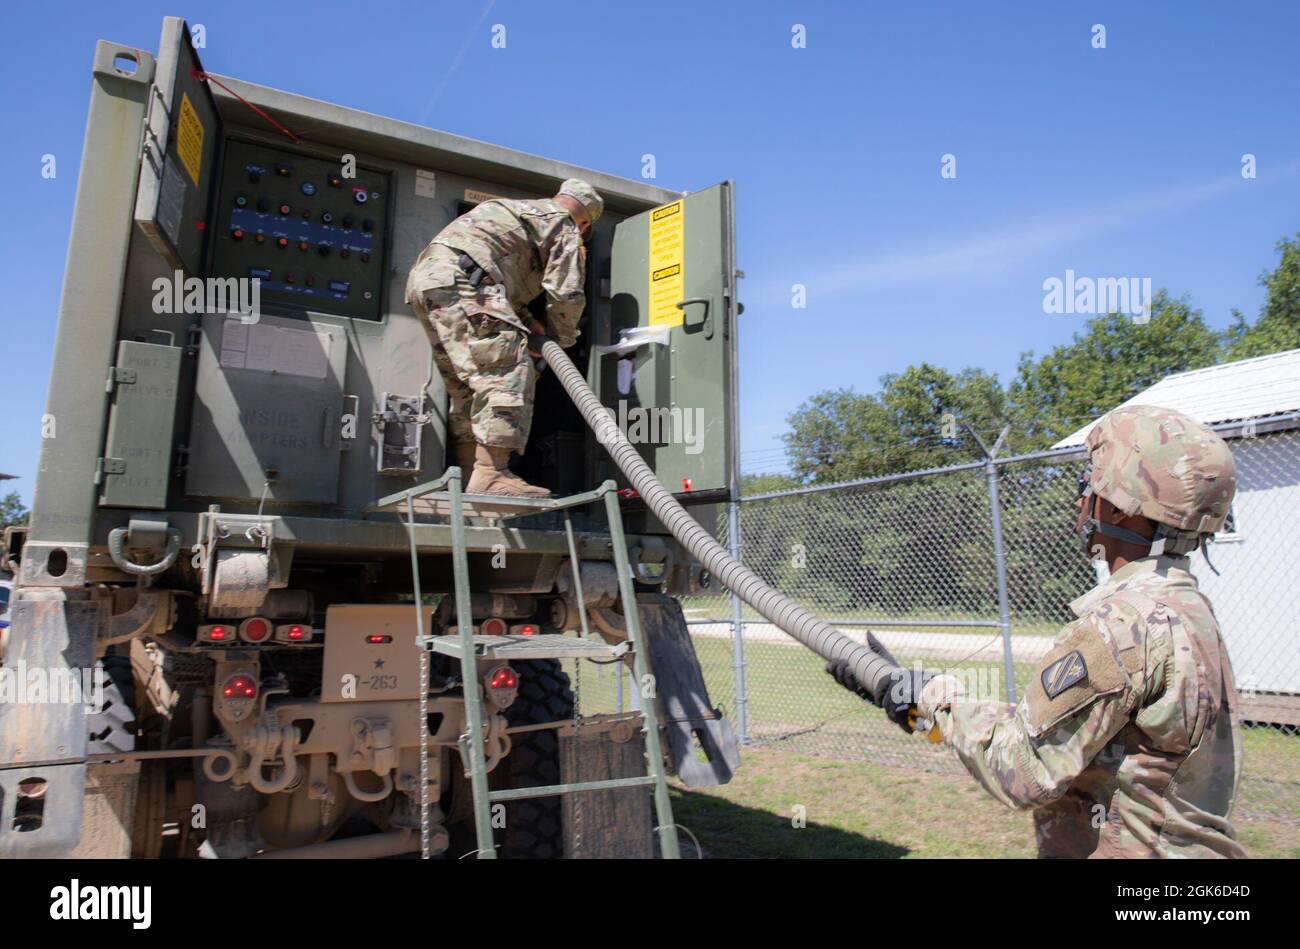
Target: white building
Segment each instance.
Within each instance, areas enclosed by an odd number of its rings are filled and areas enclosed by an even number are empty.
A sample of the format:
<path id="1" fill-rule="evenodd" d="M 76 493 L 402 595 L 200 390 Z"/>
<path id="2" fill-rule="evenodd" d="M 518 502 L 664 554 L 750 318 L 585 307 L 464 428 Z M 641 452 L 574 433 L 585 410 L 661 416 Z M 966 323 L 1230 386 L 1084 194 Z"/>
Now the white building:
<path id="1" fill-rule="evenodd" d="M 1238 468 L 1238 488 L 1229 524 L 1208 549 L 1209 560 L 1219 572 L 1216 576 L 1201 553 L 1192 554 L 1192 565 L 1201 587 L 1212 602 L 1231 656 L 1246 719 L 1300 725 L 1300 350 L 1289 351 L 1172 375 L 1128 400 L 1124 405 L 1155 405 L 1174 409 L 1216 429 L 1231 445 Z M 1093 422 L 1054 445 L 1059 448 L 1082 446 Z"/>

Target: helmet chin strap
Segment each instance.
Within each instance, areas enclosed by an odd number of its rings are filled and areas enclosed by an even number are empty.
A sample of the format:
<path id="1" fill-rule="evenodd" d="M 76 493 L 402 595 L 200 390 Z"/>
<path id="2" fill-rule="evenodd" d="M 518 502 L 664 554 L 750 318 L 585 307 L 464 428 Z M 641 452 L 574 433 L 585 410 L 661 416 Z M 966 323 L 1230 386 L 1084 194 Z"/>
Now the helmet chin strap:
<path id="1" fill-rule="evenodd" d="M 1158 526 L 1155 537 L 1146 537 L 1133 531 L 1100 521 L 1092 517 L 1088 518 L 1080 532 L 1084 545 L 1085 552 L 1091 553 L 1091 542 L 1094 535 L 1098 533 L 1140 547 L 1149 548 L 1149 555 L 1157 556 L 1164 552 L 1165 537 Z"/>
<path id="2" fill-rule="evenodd" d="M 1133 531 L 1114 525 L 1102 522 L 1092 515 L 1094 493 L 1090 486 L 1084 490 L 1083 498 L 1090 513 L 1079 532 L 1083 552 L 1088 556 L 1092 556 L 1092 543 L 1094 536 L 1098 533 L 1148 550 L 1147 556 L 1158 556 L 1164 553 L 1166 537 L 1164 525 L 1157 523 L 1154 537 L 1146 537 Z"/>
<path id="3" fill-rule="evenodd" d="M 1090 464 L 1080 479 L 1080 498 L 1084 503 L 1088 515 L 1078 533 L 1083 553 L 1091 559 L 1093 555 L 1093 540 L 1097 533 L 1146 549 L 1146 556 L 1184 556 L 1199 547 L 1206 555 L 1207 563 L 1215 574 L 1220 573 L 1209 560 L 1205 542 L 1212 534 L 1178 530 L 1161 523 L 1152 521 L 1155 529 L 1153 537 L 1146 537 L 1133 531 L 1101 521 L 1094 516 L 1095 496 L 1089 477 L 1091 469 Z"/>

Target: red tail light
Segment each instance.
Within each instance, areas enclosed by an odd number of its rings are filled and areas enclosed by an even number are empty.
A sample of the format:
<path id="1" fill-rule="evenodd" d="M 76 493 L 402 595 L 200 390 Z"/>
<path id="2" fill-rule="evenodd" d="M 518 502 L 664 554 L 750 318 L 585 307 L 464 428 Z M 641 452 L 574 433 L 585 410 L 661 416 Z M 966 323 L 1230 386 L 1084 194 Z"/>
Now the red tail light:
<path id="1" fill-rule="evenodd" d="M 519 683 L 519 675 L 508 665 L 500 665 L 485 675 L 483 679 L 485 696 L 488 702 L 500 709 L 505 710 L 517 699 Z"/>
<path id="2" fill-rule="evenodd" d="M 369 644 L 382 644 L 391 643 L 393 637 L 390 635 L 372 634 L 366 636 L 366 642 Z"/>
<path id="3" fill-rule="evenodd" d="M 504 620 L 497 617 L 490 617 L 482 622 L 480 628 L 481 634 L 487 636 L 498 636 L 505 635 L 507 631 L 507 626 Z"/>
<path id="4" fill-rule="evenodd" d="M 198 627 L 197 634 L 198 640 L 212 642 L 227 642 L 233 640 L 235 636 L 235 627 L 219 624 L 212 625 L 202 625 Z"/>
<path id="5" fill-rule="evenodd" d="M 247 642 L 258 643 L 265 641 L 271 636 L 272 628 L 268 621 L 258 616 L 244 620 L 241 624 L 239 630 L 240 638 Z"/>
<path id="6" fill-rule="evenodd" d="M 692 481 L 690 477 L 682 477 L 682 488 L 683 492 L 690 492 L 692 489 Z"/>
<path id="7" fill-rule="evenodd" d="M 311 642 L 313 633 L 317 631 L 301 623 L 287 623 L 276 626 L 276 642 Z"/>
<path id="8" fill-rule="evenodd" d="M 312 627 L 301 624 L 284 624 L 275 627 L 275 637 L 277 641 L 285 642 L 300 643 L 310 642 L 313 636 L 314 631 Z"/>
<path id="9" fill-rule="evenodd" d="M 250 675 L 239 674 L 227 679 L 222 688 L 222 696 L 227 699 L 253 699 L 257 693 L 257 685 Z"/>

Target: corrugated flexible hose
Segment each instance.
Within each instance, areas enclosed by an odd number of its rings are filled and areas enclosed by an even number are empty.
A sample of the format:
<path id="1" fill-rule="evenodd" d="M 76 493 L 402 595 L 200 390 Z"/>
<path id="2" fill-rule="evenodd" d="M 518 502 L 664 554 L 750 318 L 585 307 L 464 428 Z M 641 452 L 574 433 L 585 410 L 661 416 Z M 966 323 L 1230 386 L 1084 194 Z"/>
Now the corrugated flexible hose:
<path id="1" fill-rule="evenodd" d="M 589 387 L 584 378 L 558 344 L 546 337 L 532 336 L 534 351 L 540 341 L 540 352 L 602 444 L 656 517 L 722 584 L 777 627 L 828 661 L 847 660 L 858 682 L 875 695 L 899 668 L 864 645 L 854 642 L 775 589 L 729 554 L 682 506 L 660 482 Z"/>

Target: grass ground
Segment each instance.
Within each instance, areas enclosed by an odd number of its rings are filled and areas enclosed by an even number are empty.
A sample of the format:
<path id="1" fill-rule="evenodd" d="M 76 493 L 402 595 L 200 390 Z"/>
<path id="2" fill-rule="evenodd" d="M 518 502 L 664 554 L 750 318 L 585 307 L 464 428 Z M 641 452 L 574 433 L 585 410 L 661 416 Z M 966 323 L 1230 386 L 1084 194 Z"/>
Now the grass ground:
<path id="1" fill-rule="evenodd" d="M 965 775 L 935 774 L 856 761 L 834 760 L 767 748 L 744 748 L 741 769 L 729 785 L 701 790 L 673 789 L 675 820 L 694 834 L 705 858 L 777 858 L 1031 857 L 1035 855 L 1031 815 L 1002 807 Z M 1239 837 L 1254 857 L 1300 858 L 1300 826 L 1273 821 L 1235 820 Z M 694 856 L 695 847 L 689 834 L 682 834 L 683 856 Z M 801 813 L 806 826 L 795 826 L 795 817 Z"/>
<path id="2" fill-rule="evenodd" d="M 884 782 L 860 801 L 863 811 L 896 793 L 900 807 L 915 805 L 912 790 L 919 780 L 949 800 L 982 802 L 992 809 L 980 821 L 1003 829 L 996 835 L 973 829 L 967 835 L 975 847 L 993 847 L 995 852 L 1028 856 L 1033 845 L 1025 817 L 1002 809 L 974 784 L 948 750 L 905 735 L 879 713 L 842 689 L 822 670 L 822 661 L 806 649 L 774 643 L 749 643 L 746 649 L 749 737 L 765 748 L 745 749 L 745 770 L 735 788 L 746 788 L 749 776 L 764 777 L 766 755 L 794 753 L 808 784 L 807 795 L 824 794 L 832 801 L 864 780 Z M 1271 855 L 1300 855 L 1300 736 L 1263 727 L 1245 729 L 1243 775 L 1238 796 L 1237 817 L 1265 818 L 1258 839 L 1249 837 L 1242 822 L 1243 837 Z M 712 701 L 735 720 L 736 706 L 732 685 L 732 643 L 727 640 L 696 636 L 695 643 Z M 581 679 L 581 709 L 587 714 L 617 709 L 615 668 L 586 665 Z M 1000 665 L 948 663 L 946 667 L 973 672 L 983 694 L 999 698 L 1005 693 Z M 850 822 L 852 847 L 861 848 L 869 826 Z M 759 807 L 753 819 L 765 825 L 776 819 L 772 807 Z M 950 829 L 936 826 L 930 848 L 951 836 Z M 1022 842 L 1022 850 L 1002 849 L 1002 833 Z M 1028 665 L 1014 667 L 1019 686 L 1033 673 Z M 1284 842 L 1276 853 L 1268 841 L 1270 835 Z M 809 807 L 809 827 L 816 820 L 811 800 L 803 802 Z M 968 815 L 955 822 L 957 829 L 971 821 Z M 940 849 L 930 855 L 960 855 Z M 625 680 L 630 708 L 630 676 Z M 928 827 L 932 813 L 918 825 Z M 908 847 L 923 844 L 907 839 Z M 762 782 L 751 789 L 761 793 Z M 892 786 L 884 777 L 893 774 Z"/>

